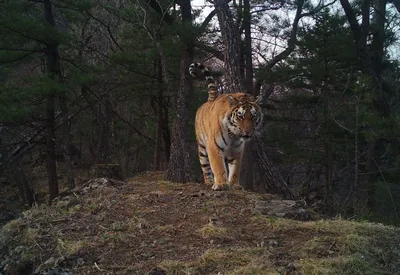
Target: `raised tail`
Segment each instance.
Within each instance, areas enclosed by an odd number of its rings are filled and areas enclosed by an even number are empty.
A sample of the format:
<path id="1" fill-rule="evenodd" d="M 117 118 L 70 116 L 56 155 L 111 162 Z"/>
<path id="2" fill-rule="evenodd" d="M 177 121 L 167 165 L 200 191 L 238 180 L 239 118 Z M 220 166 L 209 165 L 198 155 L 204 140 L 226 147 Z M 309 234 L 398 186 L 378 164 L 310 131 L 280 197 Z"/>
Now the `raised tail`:
<path id="1" fill-rule="evenodd" d="M 206 68 L 203 64 L 197 63 L 192 63 L 189 67 L 189 72 L 193 77 L 201 79 L 205 79 L 207 81 L 208 93 L 208 101 L 213 101 L 216 99 L 218 91 L 217 92 L 217 87 L 215 83 L 215 81 L 207 67 Z M 198 73 L 200 72 L 201 74 Z"/>

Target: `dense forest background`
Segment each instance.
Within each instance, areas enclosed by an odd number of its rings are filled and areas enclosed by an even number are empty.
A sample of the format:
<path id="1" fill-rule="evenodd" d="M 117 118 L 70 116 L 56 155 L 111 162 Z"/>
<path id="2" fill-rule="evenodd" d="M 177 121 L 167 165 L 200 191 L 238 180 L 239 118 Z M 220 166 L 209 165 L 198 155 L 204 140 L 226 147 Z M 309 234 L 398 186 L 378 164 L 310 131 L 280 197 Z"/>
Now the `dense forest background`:
<path id="1" fill-rule="evenodd" d="M 201 62 L 222 74 L 218 81 L 222 93 L 244 90 L 255 95 L 264 93 L 265 124 L 262 134 L 250 143 L 246 151 L 242 185 L 248 190 L 278 193 L 287 198 L 302 199 L 320 211 L 331 214 L 396 224 L 400 223 L 400 58 L 400 2 L 396 0 L 317 1 L 299 0 L 233 0 L 196 1 L 182 0 L 121 0 L 117 1 L 95 0 L 31 0 L 2 0 L 0 4 L 0 163 L 3 190 L 15 185 L 20 200 L 29 206 L 38 200 L 38 192 L 43 189 L 39 176 L 46 174 L 46 192 L 50 201 L 66 190 L 73 190 L 81 171 L 102 164 L 118 164 L 125 178 L 144 171 L 165 171 L 169 180 L 176 182 L 201 182 L 193 124 L 196 110 L 207 98 L 205 82 L 191 79 L 187 71 L 190 62 Z"/>

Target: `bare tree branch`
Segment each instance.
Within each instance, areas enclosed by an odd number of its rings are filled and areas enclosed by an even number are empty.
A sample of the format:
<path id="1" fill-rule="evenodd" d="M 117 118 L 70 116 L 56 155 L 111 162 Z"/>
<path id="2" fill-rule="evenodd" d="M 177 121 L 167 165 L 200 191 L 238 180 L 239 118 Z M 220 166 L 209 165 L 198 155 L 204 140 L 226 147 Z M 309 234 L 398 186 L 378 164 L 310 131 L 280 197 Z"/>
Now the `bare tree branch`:
<path id="1" fill-rule="evenodd" d="M 158 13 L 161 17 L 162 20 L 166 22 L 166 23 L 171 25 L 172 24 L 174 23 L 174 19 L 167 11 L 167 10 L 164 11 L 161 5 L 155 0 L 150 0 L 146 3 L 149 4 L 152 8 L 152 9 Z"/>
<path id="2" fill-rule="evenodd" d="M 197 42 L 194 46 L 204 51 L 214 55 L 217 58 L 222 61 L 224 61 L 225 60 L 224 53 L 218 50 L 213 47 L 207 45 L 199 42 Z"/>
<path id="3" fill-rule="evenodd" d="M 123 52 L 125 52 L 125 51 L 119 44 L 116 40 L 111 30 L 109 25 L 106 24 L 102 21 L 93 15 L 88 11 L 86 11 L 86 14 L 91 18 L 98 22 L 107 29 L 107 31 L 111 39 L 116 46 Z"/>
<path id="4" fill-rule="evenodd" d="M 205 29 L 211 20 L 216 14 L 217 13 L 217 9 L 215 9 L 211 11 L 204 20 L 201 25 L 198 31 L 198 34 L 203 33 Z"/>

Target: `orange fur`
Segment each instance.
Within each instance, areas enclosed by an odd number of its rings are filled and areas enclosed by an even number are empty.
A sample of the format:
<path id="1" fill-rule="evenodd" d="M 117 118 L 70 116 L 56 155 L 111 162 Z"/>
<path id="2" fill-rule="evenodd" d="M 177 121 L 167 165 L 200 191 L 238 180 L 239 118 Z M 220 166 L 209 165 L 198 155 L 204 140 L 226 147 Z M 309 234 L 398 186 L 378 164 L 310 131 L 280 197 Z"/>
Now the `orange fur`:
<path id="1" fill-rule="evenodd" d="M 221 190 L 227 185 L 240 188 L 240 170 L 244 149 L 245 142 L 249 140 L 256 130 L 261 126 L 262 120 L 262 114 L 261 109 L 258 104 L 251 95 L 244 93 L 235 93 L 233 94 L 225 94 L 217 96 L 213 101 L 209 101 L 200 106 L 196 114 L 195 123 L 195 128 L 198 145 L 198 154 L 200 163 L 202 167 L 205 183 L 212 185 L 212 190 Z"/>

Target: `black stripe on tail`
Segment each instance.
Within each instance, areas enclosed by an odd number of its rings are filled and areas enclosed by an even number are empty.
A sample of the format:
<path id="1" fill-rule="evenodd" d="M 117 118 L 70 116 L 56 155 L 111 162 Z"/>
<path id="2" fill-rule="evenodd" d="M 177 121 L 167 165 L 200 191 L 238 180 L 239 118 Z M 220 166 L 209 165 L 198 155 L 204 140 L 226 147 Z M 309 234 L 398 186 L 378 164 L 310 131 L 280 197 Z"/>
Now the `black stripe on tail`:
<path id="1" fill-rule="evenodd" d="M 203 64 L 197 63 L 192 63 L 189 67 L 189 72 L 193 77 L 198 78 L 203 80 L 204 78 L 207 82 L 208 92 L 208 101 L 214 101 L 217 96 L 217 87 L 215 83 L 215 81 L 207 67 L 206 68 Z M 200 72 L 201 74 L 198 73 Z"/>

